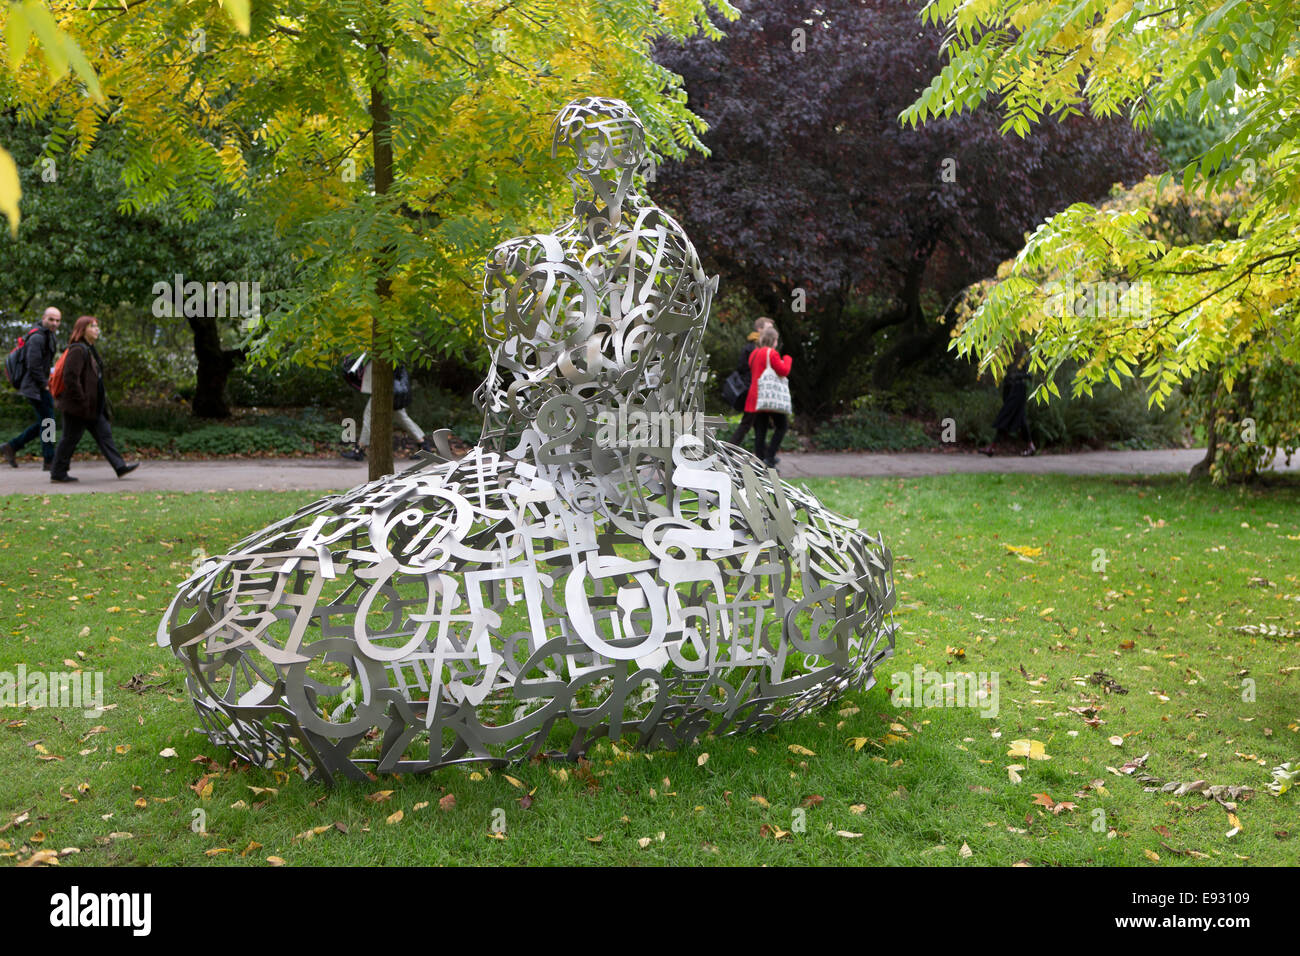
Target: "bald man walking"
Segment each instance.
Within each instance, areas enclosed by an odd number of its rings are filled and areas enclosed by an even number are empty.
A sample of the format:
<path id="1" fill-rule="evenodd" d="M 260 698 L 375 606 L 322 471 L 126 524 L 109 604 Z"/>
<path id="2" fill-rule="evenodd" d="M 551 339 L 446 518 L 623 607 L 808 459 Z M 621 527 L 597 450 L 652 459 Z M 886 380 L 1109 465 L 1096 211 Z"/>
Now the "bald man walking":
<path id="1" fill-rule="evenodd" d="M 45 471 L 49 471 L 54 457 L 55 443 L 46 439 L 47 435 L 52 438 L 55 413 L 52 396 L 49 390 L 49 378 L 54 358 L 58 350 L 55 334 L 61 322 L 61 311 L 54 307 L 47 307 L 44 312 L 39 327 L 28 336 L 25 345 L 26 371 L 19 385 L 19 393 L 30 402 L 37 415 L 37 421 L 10 441 L 0 446 L 0 456 L 12 467 L 17 468 L 16 454 L 30 441 L 40 435 Z"/>

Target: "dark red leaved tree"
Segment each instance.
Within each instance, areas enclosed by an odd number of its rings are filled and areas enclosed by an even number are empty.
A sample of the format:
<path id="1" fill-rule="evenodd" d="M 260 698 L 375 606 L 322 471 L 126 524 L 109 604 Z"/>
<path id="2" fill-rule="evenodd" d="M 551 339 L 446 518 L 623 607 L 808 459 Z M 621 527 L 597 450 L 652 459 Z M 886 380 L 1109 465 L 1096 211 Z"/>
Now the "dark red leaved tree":
<path id="1" fill-rule="evenodd" d="M 1098 199 L 1117 181 L 1131 181 L 1154 168 L 1156 160 L 1146 141 L 1123 122 L 1071 117 L 1024 140 L 999 134 L 997 118 L 989 111 L 928 123 L 919 130 L 902 127 L 897 118 L 941 67 L 941 33 L 920 23 L 915 6 L 895 0 L 740 0 L 741 21 L 719 25 L 728 35 L 722 42 L 698 41 L 660 48 L 658 60 L 684 77 L 691 108 L 711 124 L 704 141 L 712 153 L 662 167 L 652 192 L 679 217 L 700 250 L 722 274 L 723 290 L 741 284 L 780 325 L 784 344 L 797 360 L 791 383 L 799 413 L 817 418 L 945 347 L 949 332 L 933 319 L 957 292 L 1021 248 L 1027 230 L 1073 201 Z M 805 312 L 792 311 L 802 296 Z"/>

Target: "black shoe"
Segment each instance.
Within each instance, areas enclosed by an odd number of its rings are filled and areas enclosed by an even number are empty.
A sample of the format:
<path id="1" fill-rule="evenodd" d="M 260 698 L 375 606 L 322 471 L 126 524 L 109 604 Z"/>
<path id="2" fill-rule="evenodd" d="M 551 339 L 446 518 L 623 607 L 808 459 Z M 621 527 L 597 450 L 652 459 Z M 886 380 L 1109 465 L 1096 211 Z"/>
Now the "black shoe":
<path id="1" fill-rule="evenodd" d="M 117 478 L 122 478 L 139 467 L 139 462 L 125 465 L 120 469 L 116 469 Z"/>
<path id="2" fill-rule="evenodd" d="M 79 480 L 78 478 L 68 475 L 59 476 L 52 474 L 50 480 L 54 482 L 64 483 L 69 482 L 75 482 Z"/>
<path id="3" fill-rule="evenodd" d="M 43 462 L 42 469 L 44 472 L 48 472 L 51 470 L 52 462 L 47 460 Z"/>
<path id="4" fill-rule="evenodd" d="M 15 451 L 11 444 L 7 442 L 0 446 L 0 457 L 3 457 L 12 468 L 18 468 Z"/>
<path id="5" fill-rule="evenodd" d="M 357 447 L 353 449 L 346 450 L 340 453 L 343 458 L 354 461 L 365 461 L 366 457 L 365 453 L 361 448 Z"/>

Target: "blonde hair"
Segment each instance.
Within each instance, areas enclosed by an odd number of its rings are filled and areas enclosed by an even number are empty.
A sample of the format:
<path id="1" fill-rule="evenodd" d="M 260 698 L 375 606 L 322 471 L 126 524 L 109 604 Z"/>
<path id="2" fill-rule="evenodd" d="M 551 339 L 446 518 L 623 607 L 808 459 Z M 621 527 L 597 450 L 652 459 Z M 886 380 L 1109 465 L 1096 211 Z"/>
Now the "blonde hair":
<path id="1" fill-rule="evenodd" d="M 773 320 L 769 317 L 765 316 L 760 316 L 754 320 L 754 331 L 761 333 L 764 328 L 769 326 L 773 326 L 774 324 Z"/>
<path id="2" fill-rule="evenodd" d="M 760 347 L 775 347 L 779 338 L 778 332 L 774 324 L 769 324 L 760 331 L 758 342 Z"/>

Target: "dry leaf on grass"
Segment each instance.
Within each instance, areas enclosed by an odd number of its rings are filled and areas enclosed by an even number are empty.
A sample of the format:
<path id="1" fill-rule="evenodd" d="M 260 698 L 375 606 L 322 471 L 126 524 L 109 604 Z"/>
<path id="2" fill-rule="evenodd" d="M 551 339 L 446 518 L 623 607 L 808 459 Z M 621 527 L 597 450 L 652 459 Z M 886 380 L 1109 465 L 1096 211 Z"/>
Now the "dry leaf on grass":
<path id="1" fill-rule="evenodd" d="M 1045 760 L 1052 759 L 1045 752 L 1045 745 L 1041 741 L 1030 739 L 1013 740 L 1007 754 L 1008 756 L 1019 757 L 1025 757 L 1031 760 Z"/>

